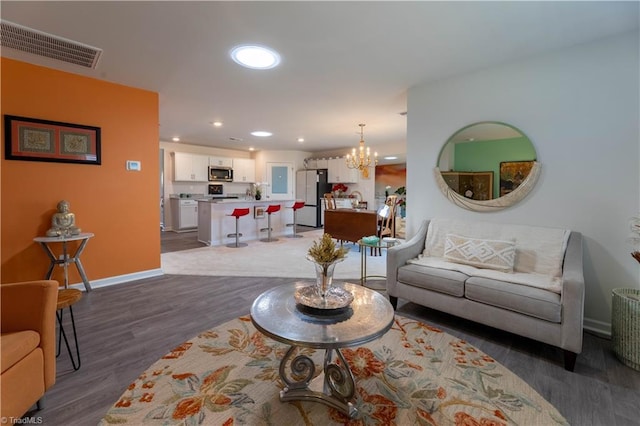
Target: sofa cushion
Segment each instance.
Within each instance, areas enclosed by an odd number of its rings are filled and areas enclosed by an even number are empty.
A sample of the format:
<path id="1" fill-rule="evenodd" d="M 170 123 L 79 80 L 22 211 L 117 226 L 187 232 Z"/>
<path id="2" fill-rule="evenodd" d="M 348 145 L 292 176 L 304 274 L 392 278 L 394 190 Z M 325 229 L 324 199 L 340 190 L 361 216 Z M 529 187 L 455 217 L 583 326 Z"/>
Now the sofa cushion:
<path id="1" fill-rule="evenodd" d="M 498 307 L 556 323 L 560 323 L 562 318 L 561 299 L 559 294 L 541 289 L 482 277 L 471 277 L 465 283 L 465 297 L 471 300 Z"/>
<path id="2" fill-rule="evenodd" d="M 536 226 L 502 224 L 478 221 L 468 221 L 452 219 L 434 218 L 429 223 L 423 256 L 443 258 L 446 235 L 452 233 L 472 238 L 502 240 L 514 240 L 516 247 L 516 254 L 514 266 L 514 272 L 533 273 L 558 278 L 562 277 L 562 265 L 570 231 L 564 229 Z"/>
<path id="3" fill-rule="evenodd" d="M 40 335 L 36 332 L 32 330 L 23 331 L 8 333 L 4 333 L 0 336 L 1 360 L 0 358 L 2 373 L 3 373 L 9 368 L 27 356 L 31 352 L 38 347 L 40 340 Z"/>
<path id="4" fill-rule="evenodd" d="M 466 264 L 480 268 L 499 270 L 503 272 L 512 272 L 515 258 L 515 244 L 513 241 L 485 239 L 476 239 L 454 234 L 447 234 L 445 242 L 444 257 L 446 260 L 458 263 Z"/>
<path id="5" fill-rule="evenodd" d="M 481 269 L 468 265 L 446 261 L 445 259 L 433 257 L 426 257 L 421 254 L 418 258 L 409 259 L 407 263 L 419 265 L 432 268 L 436 268 L 457 271 L 468 276 L 488 278 L 493 280 L 514 283 L 538 288 L 554 292 L 560 294 L 562 290 L 562 279 L 533 273 L 523 273 L 517 272 L 509 273 L 488 269 Z"/>
<path id="6" fill-rule="evenodd" d="M 464 282 L 470 277 L 458 271 L 429 267 L 413 264 L 408 264 L 399 268 L 397 280 L 402 283 L 459 297 L 464 296 Z"/>

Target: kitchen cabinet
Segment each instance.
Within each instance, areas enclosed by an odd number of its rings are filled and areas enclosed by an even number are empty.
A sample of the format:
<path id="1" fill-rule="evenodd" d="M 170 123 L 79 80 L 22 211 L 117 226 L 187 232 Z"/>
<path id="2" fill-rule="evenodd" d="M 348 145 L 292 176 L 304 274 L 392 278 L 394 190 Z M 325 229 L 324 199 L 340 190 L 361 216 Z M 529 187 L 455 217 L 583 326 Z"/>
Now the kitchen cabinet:
<path id="1" fill-rule="evenodd" d="M 331 183 L 358 183 L 358 169 L 351 169 L 347 167 L 345 158 L 333 158 L 328 160 L 328 181 Z"/>
<path id="2" fill-rule="evenodd" d="M 196 229 L 198 225 L 198 201 L 191 199 L 183 199 L 171 198 L 172 217 L 173 221 L 172 225 L 173 231 L 177 232 Z"/>
<path id="3" fill-rule="evenodd" d="M 328 167 L 328 159 L 324 158 L 313 158 L 309 159 L 306 159 L 305 162 L 306 163 L 305 168 L 308 169 L 327 169 Z"/>
<path id="4" fill-rule="evenodd" d="M 233 158 L 233 182 L 248 183 L 254 183 L 256 180 L 255 163 L 255 159 L 237 158 Z"/>
<path id="5" fill-rule="evenodd" d="M 206 182 L 208 181 L 208 168 L 209 156 L 180 152 L 173 152 L 174 164 L 174 181 L 183 181 Z"/>
<path id="6" fill-rule="evenodd" d="M 211 166 L 227 168 L 232 168 L 233 166 L 233 159 L 229 157 L 223 157 L 209 156 L 208 161 L 208 165 Z"/>

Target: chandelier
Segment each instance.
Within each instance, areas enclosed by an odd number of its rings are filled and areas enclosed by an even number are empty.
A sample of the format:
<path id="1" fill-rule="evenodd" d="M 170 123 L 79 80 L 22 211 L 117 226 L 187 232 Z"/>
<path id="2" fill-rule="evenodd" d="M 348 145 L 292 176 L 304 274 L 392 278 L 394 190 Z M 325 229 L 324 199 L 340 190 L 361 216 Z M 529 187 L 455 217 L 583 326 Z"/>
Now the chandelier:
<path id="1" fill-rule="evenodd" d="M 370 153 L 370 147 L 365 147 L 365 143 L 363 137 L 363 129 L 366 124 L 359 124 L 361 129 L 360 133 L 361 137 L 359 142 L 358 153 L 356 156 L 356 148 L 353 148 L 351 154 L 347 154 L 346 159 L 346 164 L 349 169 L 358 169 L 364 178 L 368 178 L 369 173 L 368 170 L 369 167 L 375 167 L 378 161 L 377 158 L 377 152 L 374 152 L 373 165 Z"/>

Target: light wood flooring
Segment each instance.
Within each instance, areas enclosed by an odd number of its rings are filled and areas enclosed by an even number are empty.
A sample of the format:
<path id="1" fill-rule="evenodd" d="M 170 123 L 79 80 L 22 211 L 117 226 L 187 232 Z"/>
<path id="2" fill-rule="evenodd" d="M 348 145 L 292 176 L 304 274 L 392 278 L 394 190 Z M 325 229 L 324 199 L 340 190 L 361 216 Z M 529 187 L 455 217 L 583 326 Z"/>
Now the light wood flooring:
<path id="1" fill-rule="evenodd" d="M 195 231 L 177 233 L 170 231 L 161 232 L 161 253 L 172 252 L 205 247 L 205 245 L 197 240 L 197 232 Z M 312 227 L 297 225 L 297 232 L 298 234 L 318 229 Z"/>
<path id="2" fill-rule="evenodd" d="M 290 282 L 295 279 L 185 276 L 164 276 L 98 289 L 86 294 L 74 308 L 83 366 L 73 372 L 65 348 L 57 361 L 57 383 L 46 393 L 44 410 L 29 414 L 41 417 L 43 425 L 95 425 L 137 375 L 174 347 L 203 331 L 248 313 L 254 298 L 267 289 Z M 504 365 L 524 380 L 559 410 L 572 425 L 593 425 L 622 426 L 640 424 L 640 373 L 623 365 L 614 357 L 609 340 L 585 333 L 583 353 L 578 356 L 575 372 L 571 373 L 564 370 L 561 350 L 400 300 L 398 313 L 437 326 L 450 334 L 466 340 Z"/>

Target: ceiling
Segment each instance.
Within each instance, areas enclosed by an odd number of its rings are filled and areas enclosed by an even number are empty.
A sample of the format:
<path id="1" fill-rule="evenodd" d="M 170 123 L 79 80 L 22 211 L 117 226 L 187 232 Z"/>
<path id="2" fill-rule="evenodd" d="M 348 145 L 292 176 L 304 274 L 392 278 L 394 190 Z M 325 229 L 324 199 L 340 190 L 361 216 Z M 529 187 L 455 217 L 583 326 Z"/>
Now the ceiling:
<path id="1" fill-rule="evenodd" d="M 235 149 L 300 150 L 318 152 L 350 149 L 359 142 L 359 123 L 365 123 L 364 140 L 382 155 L 405 154 L 407 91 L 411 86 L 465 73 L 637 29 L 638 25 L 638 2 L 317 2 L 12 2 L 3 0 L 0 15 L 4 20 L 103 49 L 96 70 L 3 48 L 2 56 L 159 93 L 159 135 L 164 142 L 179 136 L 184 143 Z M 233 46 L 247 43 L 265 44 L 278 51 L 283 59 L 279 67 L 265 71 L 244 69 L 231 60 L 228 54 Z M 274 134 L 267 139 L 249 135 L 253 130 L 267 130 Z M 223 121 L 221 128 L 212 127 L 212 121 Z"/>

